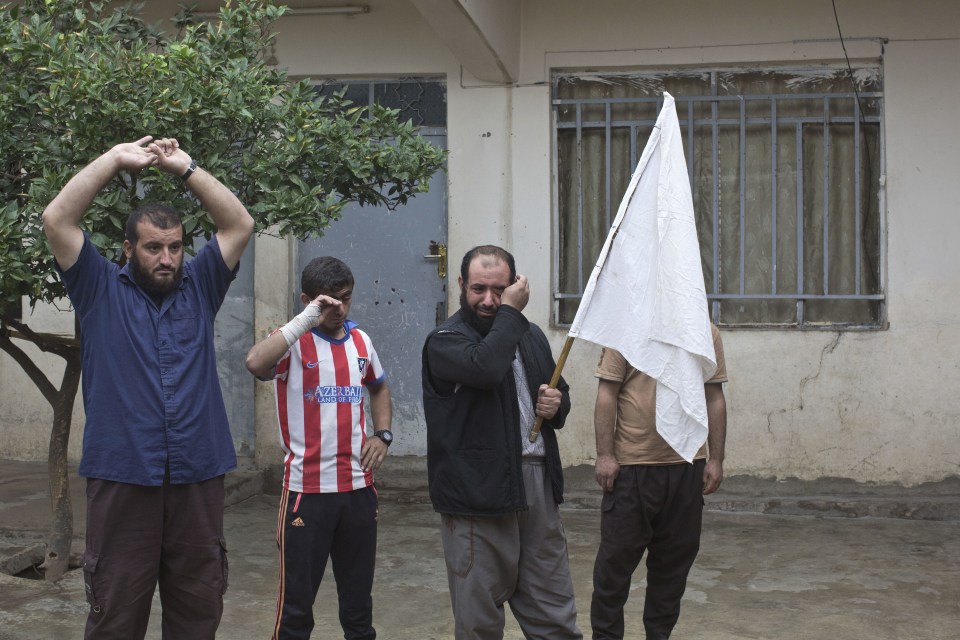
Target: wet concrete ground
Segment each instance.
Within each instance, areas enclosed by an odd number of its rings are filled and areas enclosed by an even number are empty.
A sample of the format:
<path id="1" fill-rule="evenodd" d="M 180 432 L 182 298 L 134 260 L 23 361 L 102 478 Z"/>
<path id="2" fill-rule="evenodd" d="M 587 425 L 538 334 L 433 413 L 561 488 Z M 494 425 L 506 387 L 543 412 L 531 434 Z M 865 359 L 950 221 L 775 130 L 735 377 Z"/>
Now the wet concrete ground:
<path id="1" fill-rule="evenodd" d="M 706 512 L 701 552 L 693 569 L 674 638 L 696 640 L 770 639 L 893 640 L 952 640 L 960 637 L 960 522 L 926 521 L 880 518 L 843 518 Z M 439 533 L 439 518 L 427 504 L 382 500 L 380 508 L 379 550 L 374 591 L 375 621 L 379 638 L 405 640 L 452 638 L 452 624 Z M 275 538 L 277 496 L 258 495 L 226 508 L 226 533 L 230 556 L 230 585 L 218 637 L 230 640 L 268 639 L 273 619 L 277 569 Z M 86 612 L 81 571 L 73 571 L 58 585 L 0 575 L 0 640 L 81 639 Z M 565 508 L 563 512 L 581 627 L 589 639 L 589 607 L 592 566 L 598 539 L 599 513 L 593 508 Z M 315 639 L 342 637 L 337 619 L 335 585 L 328 575 L 317 598 Z M 643 570 L 641 566 L 627 609 L 627 637 L 642 637 Z M 159 598 L 155 597 L 154 612 L 147 638 L 159 639 Z M 523 637 L 508 613 L 507 638 Z"/>

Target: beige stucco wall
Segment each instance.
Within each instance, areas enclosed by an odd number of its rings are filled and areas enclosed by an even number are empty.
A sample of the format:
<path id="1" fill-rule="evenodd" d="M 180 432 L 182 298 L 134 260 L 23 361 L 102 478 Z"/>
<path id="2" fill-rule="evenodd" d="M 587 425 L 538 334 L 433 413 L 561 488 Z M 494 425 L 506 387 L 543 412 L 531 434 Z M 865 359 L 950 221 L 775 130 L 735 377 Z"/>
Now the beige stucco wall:
<path id="1" fill-rule="evenodd" d="M 882 59 L 885 91 L 886 176 L 886 264 L 889 329 L 875 332 L 724 331 L 731 382 L 727 385 L 729 428 L 726 473 L 785 478 L 847 477 L 862 482 L 917 484 L 956 475 L 960 466 L 960 401 L 952 391 L 960 386 L 960 305 L 953 293 L 960 274 L 955 248 L 960 245 L 957 218 L 960 195 L 955 148 L 960 130 L 954 107 L 960 100 L 960 2 L 858 0 L 837 3 L 849 55 L 854 60 Z M 683 0 L 671 2 L 527 0 L 523 3 L 518 86 L 490 86 L 470 76 L 406 0 L 364 0 L 372 9 L 365 15 L 286 18 L 278 24 L 277 57 L 295 75 L 374 77 L 428 74 L 446 79 L 448 93 L 449 243 L 453 267 L 467 248 L 481 242 L 501 243 L 516 254 L 519 269 L 530 277 L 532 293 L 526 316 L 546 328 L 558 352 L 566 331 L 551 328 L 552 228 L 550 69 L 581 69 L 837 62 L 844 59 L 830 5 L 759 0 L 718 3 Z M 597 347 L 577 342 L 564 372 L 574 392 L 574 411 L 560 441 L 567 464 L 591 463 L 594 455 L 592 423 Z M 16 376 L 4 359 L 0 372 L 5 407 L 36 411 Z M 281 304 L 258 301 L 258 332 L 278 322 Z M 258 408 L 258 443 L 273 442 L 272 412 Z M 40 450 L 23 435 L 15 446 L 5 434 L 0 445 L 31 453 Z M 269 259 L 284 264 L 289 257 L 275 246 Z M 148 3 L 157 15 L 174 2 Z M 886 44 L 857 38 L 887 38 Z M 454 286 L 449 304 L 457 305 Z"/>
<path id="2" fill-rule="evenodd" d="M 882 36 L 890 42 L 848 41 L 847 50 L 852 59 L 883 59 L 886 99 L 888 331 L 873 332 L 726 331 L 724 335 L 732 382 L 727 387 L 729 418 L 727 473 L 811 479 L 832 475 L 867 482 L 919 483 L 957 474 L 960 453 L 957 435 L 958 405 L 951 399 L 958 382 L 958 306 L 950 292 L 959 279 L 952 249 L 960 238 L 955 217 L 959 196 L 954 149 L 960 126 L 948 113 L 960 94 L 960 76 L 951 72 L 960 62 L 960 8 L 954 3 L 842 3 L 840 18 L 847 38 Z M 514 201 L 513 246 L 538 257 L 534 282 L 550 283 L 550 250 L 542 233 L 551 204 L 549 164 L 549 88 L 529 85 L 549 79 L 549 68 L 664 67 L 691 65 L 837 61 L 844 55 L 836 39 L 836 27 L 828 6 L 818 13 L 800 3 L 659 3 L 642 12 L 634 3 L 542 2 L 525 4 L 521 87 L 514 89 Z M 566 462 L 590 462 L 594 453 L 591 423 L 597 348 L 576 343 L 565 372 L 575 392 L 575 411 L 562 440 Z M 545 323 L 548 301 L 534 299 L 528 316 Z M 614 20 L 600 12 L 616 5 L 623 9 Z M 553 330 L 554 345 L 559 349 L 565 333 Z"/>
<path id="3" fill-rule="evenodd" d="M 920 483 L 957 473 L 960 451 L 955 437 L 958 406 L 946 391 L 958 385 L 955 330 L 959 311 L 946 290 L 956 281 L 950 250 L 960 240 L 950 217 L 959 199 L 948 146 L 959 137 L 948 110 L 960 95 L 956 73 L 948 77 L 931 71 L 955 68 L 960 59 L 960 14 L 954 3 L 863 2 L 839 6 L 849 54 L 854 60 L 883 59 L 886 96 L 889 330 L 874 332 L 725 331 L 725 340 L 732 381 L 727 388 L 730 418 L 727 472 L 774 477 L 846 477 L 865 482 Z M 516 253 L 519 269 L 531 277 L 532 295 L 525 314 L 546 328 L 550 325 L 552 262 L 551 125 L 549 80 L 551 68 L 662 67 L 685 65 L 836 62 L 843 59 L 830 6 L 815 10 L 801 3 L 591 2 L 545 0 L 524 3 L 520 71 L 517 87 L 486 86 L 461 69 L 448 51 L 437 51 L 436 38 L 422 29 L 420 16 L 404 2 L 370 2 L 371 14 L 355 18 L 326 18 L 310 27 L 314 42 L 324 42 L 329 30 L 338 45 L 349 39 L 353 46 L 323 47 L 321 68 L 313 71 L 281 28 L 282 62 L 307 73 L 372 76 L 382 73 L 445 73 L 448 85 L 450 167 L 449 238 L 452 259 L 477 242 L 501 242 Z M 592 374 L 598 351 L 594 345 L 575 343 L 565 373 L 574 390 L 574 412 L 561 440 L 567 464 L 588 463 L 593 459 L 592 408 L 595 386 Z M 557 351 L 565 338 L 564 330 L 549 329 Z M 857 38 L 888 37 L 886 46 Z"/>

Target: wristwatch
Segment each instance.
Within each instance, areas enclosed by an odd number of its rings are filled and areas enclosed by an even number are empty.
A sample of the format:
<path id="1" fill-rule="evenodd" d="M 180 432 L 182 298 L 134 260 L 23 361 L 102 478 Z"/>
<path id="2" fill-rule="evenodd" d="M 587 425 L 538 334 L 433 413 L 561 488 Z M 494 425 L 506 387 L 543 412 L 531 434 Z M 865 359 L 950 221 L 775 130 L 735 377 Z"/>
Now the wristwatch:
<path id="1" fill-rule="evenodd" d="M 196 160 L 192 160 L 191 163 L 184 173 L 180 176 L 182 181 L 186 182 L 196 170 L 198 167 Z"/>
<path id="2" fill-rule="evenodd" d="M 393 435 L 391 430 L 379 430 L 374 432 L 374 436 L 380 438 L 388 447 L 393 441 Z"/>

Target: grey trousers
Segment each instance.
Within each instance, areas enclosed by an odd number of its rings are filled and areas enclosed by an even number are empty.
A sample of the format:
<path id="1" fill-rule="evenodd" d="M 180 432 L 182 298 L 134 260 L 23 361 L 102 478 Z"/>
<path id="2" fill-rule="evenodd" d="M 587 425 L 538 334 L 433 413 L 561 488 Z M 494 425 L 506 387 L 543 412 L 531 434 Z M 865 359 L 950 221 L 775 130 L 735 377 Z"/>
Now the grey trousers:
<path id="1" fill-rule="evenodd" d="M 447 569 L 450 595 L 455 621 L 455 637 L 459 640 L 498 640 L 503 638 L 505 617 L 503 604 L 507 601 L 526 638 L 558 640 L 583 638 L 576 622 L 576 610 L 565 537 L 559 512 L 543 462 L 525 458 L 522 467 L 526 498 L 530 510 L 496 517 L 465 517 L 442 514 L 441 535 Z"/>

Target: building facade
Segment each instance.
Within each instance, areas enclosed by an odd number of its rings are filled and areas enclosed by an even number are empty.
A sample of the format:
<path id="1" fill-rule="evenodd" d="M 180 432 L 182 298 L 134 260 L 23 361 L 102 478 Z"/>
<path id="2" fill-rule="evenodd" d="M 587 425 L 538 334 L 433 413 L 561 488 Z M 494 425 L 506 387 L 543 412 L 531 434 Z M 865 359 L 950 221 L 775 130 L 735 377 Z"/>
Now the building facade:
<path id="1" fill-rule="evenodd" d="M 268 55 L 296 77 L 311 77 L 322 87 L 350 87 L 351 97 L 391 101 L 450 153 L 448 167 L 416 210 L 349 215 L 325 237 L 303 243 L 260 236 L 245 258 L 251 270 L 252 315 L 231 328 L 231 341 L 249 343 L 286 320 L 294 306 L 300 264 L 319 252 L 339 255 L 359 273 L 354 308 L 394 367 L 387 372 L 398 398 L 395 454 L 424 455 L 425 433 L 419 401 L 419 347 L 429 325 L 459 304 L 456 278 L 462 253 L 478 243 L 496 243 L 512 251 L 532 287 L 525 315 L 543 327 L 558 351 L 592 266 L 666 90 L 675 96 L 687 151 L 711 315 L 722 329 L 729 372 L 727 473 L 769 478 L 845 478 L 865 483 L 918 485 L 958 474 L 960 400 L 950 392 L 960 386 L 960 305 L 949 292 L 960 279 L 953 241 L 960 240 L 960 182 L 954 178 L 960 127 L 952 106 L 960 102 L 960 4 L 951 1 L 847 0 L 821 4 L 755 1 L 654 3 L 614 0 L 357 0 L 358 13 L 337 13 L 330 2 L 291 2 L 294 10 L 275 24 L 277 41 Z M 17 366 L 0 354 L 0 455 L 18 458 L 44 458 L 50 410 Z M 563 372 L 572 387 L 573 411 L 559 439 L 565 464 L 591 464 L 595 454 L 592 419 L 598 346 L 576 342 Z M 224 372 L 249 425 L 235 439 L 260 465 L 278 461 L 271 387 Z M 177 2 L 149 2 L 149 16 L 160 21 L 174 14 Z M 47 309 L 37 311 L 50 326 L 73 327 L 69 314 Z M 82 416 L 78 411 L 71 451 L 78 457 Z M 242 367 L 242 358 L 227 355 L 220 368 Z M 445 274 L 440 267 L 441 246 L 449 256 Z M 213 11 L 220 3 L 207 0 L 198 8 Z"/>

